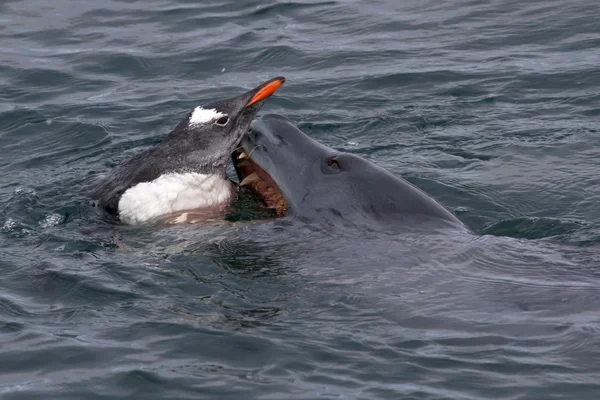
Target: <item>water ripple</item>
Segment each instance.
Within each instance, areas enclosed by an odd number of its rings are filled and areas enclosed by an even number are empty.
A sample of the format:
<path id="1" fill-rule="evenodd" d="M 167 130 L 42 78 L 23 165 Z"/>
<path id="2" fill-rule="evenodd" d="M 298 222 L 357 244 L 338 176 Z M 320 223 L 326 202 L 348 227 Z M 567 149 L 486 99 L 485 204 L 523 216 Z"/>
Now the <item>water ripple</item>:
<path id="1" fill-rule="evenodd" d="M 191 3 L 178 0 L 79 2 L 15 1 L 0 3 L 0 147 L 0 208 L 0 334 L 1 338 L 0 395 L 4 398 L 319 398 L 522 399 L 597 398 L 600 291 L 598 136 L 599 97 L 597 5 L 590 1 L 577 2 L 375 1 L 208 1 Z M 457 213 L 476 232 L 474 236 L 404 235 L 376 237 L 339 232 L 337 239 L 293 224 L 248 229 L 245 220 L 198 227 L 143 229 L 108 224 L 80 191 L 91 179 L 137 151 L 158 142 L 192 107 L 254 87 L 258 82 L 279 75 L 287 76 L 286 86 L 268 101 L 263 111 L 284 113 L 314 138 L 330 146 L 361 155 L 418 185 Z"/>

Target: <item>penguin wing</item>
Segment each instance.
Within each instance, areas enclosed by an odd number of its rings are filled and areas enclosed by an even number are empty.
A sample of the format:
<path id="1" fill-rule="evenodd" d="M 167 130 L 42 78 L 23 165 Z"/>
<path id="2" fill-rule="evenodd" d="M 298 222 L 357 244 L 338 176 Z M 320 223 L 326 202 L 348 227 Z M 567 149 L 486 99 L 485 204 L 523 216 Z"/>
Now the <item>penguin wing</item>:
<path id="1" fill-rule="evenodd" d="M 98 206 L 111 214 L 117 215 L 118 211 L 118 204 L 123 193 L 133 186 L 141 182 L 148 182 L 157 179 L 163 172 L 162 170 L 154 160 L 154 149 L 150 149 L 137 154 L 128 160 L 120 164 L 109 173 L 93 192 L 92 197 L 98 199 Z"/>

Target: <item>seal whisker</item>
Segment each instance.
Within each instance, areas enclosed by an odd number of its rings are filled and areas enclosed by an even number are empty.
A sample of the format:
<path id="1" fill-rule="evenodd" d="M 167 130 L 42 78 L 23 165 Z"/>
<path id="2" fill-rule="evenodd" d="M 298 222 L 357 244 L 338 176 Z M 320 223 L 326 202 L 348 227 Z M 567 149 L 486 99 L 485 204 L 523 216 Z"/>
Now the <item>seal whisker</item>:
<path id="1" fill-rule="evenodd" d="M 258 148 L 259 148 L 259 145 L 255 145 L 253 149 L 252 149 L 248 155 L 248 158 L 251 158 L 252 153 Z"/>

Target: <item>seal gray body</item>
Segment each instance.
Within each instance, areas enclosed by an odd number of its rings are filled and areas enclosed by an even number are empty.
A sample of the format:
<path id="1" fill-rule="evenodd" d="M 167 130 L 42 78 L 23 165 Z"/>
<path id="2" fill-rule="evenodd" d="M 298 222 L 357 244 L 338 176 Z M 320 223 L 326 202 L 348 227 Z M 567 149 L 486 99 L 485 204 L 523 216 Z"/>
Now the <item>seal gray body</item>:
<path id="1" fill-rule="evenodd" d="M 179 124 L 157 146 L 139 153 L 118 165 L 91 190 L 90 196 L 98 201 L 98 206 L 110 214 L 118 216 L 122 222 L 130 224 L 144 223 L 158 217 L 188 210 L 209 216 L 222 213 L 234 193 L 235 187 L 226 175 L 226 167 L 231 153 L 238 144 L 253 118 L 263 105 L 265 99 L 282 85 L 286 78 L 278 77 L 236 97 L 214 101 L 191 110 Z"/>
<path id="2" fill-rule="evenodd" d="M 309 137 L 285 117 L 275 114 L 268 114 L 252 122 L 250 131 L 242 138 L 242 147 L 252 162 L 272 178 L 287 204 L 287 215 L 303 219 L 324 220 L 328 223 L 342 222 L 351 225 L 362 224 L 390 227 L 401 227 L 409 225 L 428 226 L 433 225 L 466 229 L 462 222 L 440 204 L 421 190 L 403 179 L 392 174 L 383 168 L 357 155 L 341 152 L 328 147 Z"/>

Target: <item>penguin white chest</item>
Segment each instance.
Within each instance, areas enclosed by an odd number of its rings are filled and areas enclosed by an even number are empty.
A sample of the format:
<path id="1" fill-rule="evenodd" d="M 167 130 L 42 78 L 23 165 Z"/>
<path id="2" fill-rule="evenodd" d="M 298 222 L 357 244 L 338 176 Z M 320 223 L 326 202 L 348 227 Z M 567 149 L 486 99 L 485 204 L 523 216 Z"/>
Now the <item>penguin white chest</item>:
<path id="1" fill-rule="evenodd" d="M 190 173 L 170 173 L 161 176 L 153 181 L 138 183 L 124 192 L 119 201 L 118 211 L 121 221 L 128 224 L 139 224 L 160 216 L 179 211 L 207 208 L 221 205 L 229 201 L 233 195 L 232 183 L 221 176 L 212 174 Z"/>

